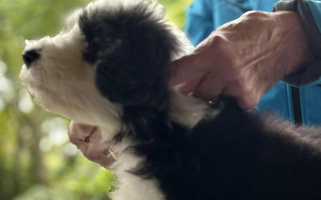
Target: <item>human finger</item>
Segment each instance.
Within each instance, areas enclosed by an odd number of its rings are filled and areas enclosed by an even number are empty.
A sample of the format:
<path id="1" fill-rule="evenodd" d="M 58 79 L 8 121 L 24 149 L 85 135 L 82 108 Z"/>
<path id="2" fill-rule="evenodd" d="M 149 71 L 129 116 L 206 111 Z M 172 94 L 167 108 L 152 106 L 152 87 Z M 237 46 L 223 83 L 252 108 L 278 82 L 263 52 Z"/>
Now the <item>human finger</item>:
<path id="1" fill-rule="evenodd" d="M 198 85 L 198 87 L 194 90 L 193 95 L 194 96 L 203 100 L 208 101 L 212 100 L 221 95 L 223 90 L 225 86 L 225 82 L 216 75 L 212 74 L 214 73 L 209 73 L 204 77 Z"/>
<path id="2" fill-rule="evenodd" d="M 178 60 L 174 61 L 174 66 L 171 71 L 170 81 L 170 85 L 174 86 L 181 83 L 192 80 L 193 79 L 200 76 L 204 73 L 201 67 L 202 67 L 200 63 L 199 56 L 196 54 L 192 54 L 183 57 Z"/>
<path id="3" fill-rule="evenodd" d="M 189 81 L 183 83 L 182 86 L 179 87 L 179 91 L 184 94 L 186 94 L 186 95 L 194 92 L 198 86 L 201 81 L 203 77 L 202 76 L 198 76 L 200 77 L 197 77 Z"/>
<path id="4" fill-rule="evenodd" d="M 102 138 L 101 132 L 99 128 L 93 126 L 71 122 L 71 123 L 68 130 L 68 134 L 71 142 L 77 146 L 77 147 L 82 153 L 86 158 L 94 162 L 98 163 L 102 166 L 106 168 L 108 168 L 111 164 L 115 162 L 115 158 L 111 154 L 109 148 L 110 146 L 106 140 L 105 142 Z"/>
<path id="5" fill-rule="evenodd" d="M 67 133 L 69 137 L 71 142 L 76 145 L 78 145 L 83 142 L 87 141 L 94 131 L 96 127 L 88 125 L 78 123 L 71 121 L 71 122 L 68 129 Z"/>

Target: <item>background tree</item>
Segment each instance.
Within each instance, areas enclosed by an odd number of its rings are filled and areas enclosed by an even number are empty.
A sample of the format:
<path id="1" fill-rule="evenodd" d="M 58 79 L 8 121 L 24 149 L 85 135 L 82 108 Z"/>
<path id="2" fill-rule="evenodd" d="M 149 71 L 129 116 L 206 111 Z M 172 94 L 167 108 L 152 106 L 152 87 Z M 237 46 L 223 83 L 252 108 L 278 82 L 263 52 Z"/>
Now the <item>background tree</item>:
<path id="1" fill-rule="evenodd" d="M 21 54 L 24 49 L 24 39 L 37 39 L 46 35 L 55 35 L 62 26 L 64 18 L 75 8 L 82 7 L 91 1 L 87 0 L 75 0 L 71 1 L 59 0 L 19 0 L 1 0 L 0 5 L 0 200 L 57 200 L 65 199 L 72 200 L 87 199 L 98 200 L 107 199 L 107 192 L 113 188 L 113 176 L 111 172 L 85 159 L 69 141 L 66 133 L 68 121 L 48 113 L 33 104 L 30 98 L 21 86 L 19 78 L 19 74 L 22 63 Z M 182 29 L 185 9 L 191 0 L 160 0 L 168 12 L 168 18 Z"/>

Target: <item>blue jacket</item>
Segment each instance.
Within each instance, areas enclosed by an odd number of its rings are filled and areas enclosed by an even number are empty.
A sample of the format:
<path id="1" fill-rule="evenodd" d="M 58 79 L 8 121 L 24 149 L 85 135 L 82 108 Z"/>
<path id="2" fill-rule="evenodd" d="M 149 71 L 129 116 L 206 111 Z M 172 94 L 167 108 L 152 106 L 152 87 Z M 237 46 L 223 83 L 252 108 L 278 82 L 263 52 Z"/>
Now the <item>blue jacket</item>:
<path id="1" fill-rule="evenodd" d="M 300 72 L 286 78 L 286 82 L 280 81 L 270 90 L 264 95 L 257 107 L 258 110 L 270 113 L 275 113 L 284 118 L 311 126 L 316 125 L 321 125 L 321 87 L 317 86 L 321 83 L 321 0 L 301 0 L 289 1 L 265 0 L 195 0 L 188 9 L 186 19 L 185 31 L 194 45 L 196 45 L 208 36 L 214 30 L 221 25 L 237 18 L 247 11 L 254 10 L 273 11 L 273 7 L 277 10 L 288 10 L 298 12 L 303 21 L 308 35 L 314 45 L 317 56 L 317 61 L 310 65 Z M 296 89 L 289 84 L 300 86 L 300 89 Z"/>

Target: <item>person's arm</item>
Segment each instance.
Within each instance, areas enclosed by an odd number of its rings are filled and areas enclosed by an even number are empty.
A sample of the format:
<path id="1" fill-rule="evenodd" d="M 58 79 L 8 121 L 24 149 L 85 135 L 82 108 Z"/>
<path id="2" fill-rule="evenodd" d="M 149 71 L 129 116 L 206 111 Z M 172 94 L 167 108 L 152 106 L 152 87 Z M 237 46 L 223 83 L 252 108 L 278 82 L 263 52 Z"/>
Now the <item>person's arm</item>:
<path id="1" fill-rule="evenodd" d="M 275 5 L 274 10 L 277 11 L 292 11 L 298 13 L 303 23 L 303 26 L 311 44 L 312 44 L 312 48 L 315 53 L 315 58 L 309 62 L 304 64 L 301 70 L 298 71 L 285 77 L 284 80 L 289 83 L 296 86 L 313 85 L 317 85 L 321 84 L 321 1 L 309 0 L 294 0 L 292 1 L 280 1 Z"/>
<path id="2" fill-rule="evenodd" d="M 220 27 L 201 43 L 197 47 L 191 54 L 184 57 L 176 62 L 176 66 L 172 72 L 171 85 L 185 82 L 184 92 L 188 93 L 192 92 L 194 96 L 207 100 L 211 100 L 220 95 L 227 96 L 232 96 L 236 98 L 240 106 L 244 109 L 249 109 L 255 107 L 263 94 L 275 84 L 279 80 L 285 76 L 293 73 L 300 69 L 303 64 L 315 57 L 309 40 L 306 33 L 300 16 L 294 12 L 284 11 L 271 13 L 255 11 L 246 13 L 236 20 L 226 24 Z"/>

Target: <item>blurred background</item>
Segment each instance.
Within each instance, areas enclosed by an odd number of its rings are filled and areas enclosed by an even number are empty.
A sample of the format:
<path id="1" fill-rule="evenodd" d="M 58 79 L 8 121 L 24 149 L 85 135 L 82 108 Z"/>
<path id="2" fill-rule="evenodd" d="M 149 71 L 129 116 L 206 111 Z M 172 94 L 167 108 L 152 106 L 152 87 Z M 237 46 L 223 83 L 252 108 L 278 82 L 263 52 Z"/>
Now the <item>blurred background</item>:
<path id="1" fill-rule="evenodd" d="M 0 200 L 60 200 L 64 199 L 73 200 L 108 200 L 107 193 L 115 187 L 112 172 L 104 169 L 98 165 L 85 159 L 69 141 L 67 134 L 67 129 L 69 121 L 46 112 L 34 104 L 21 86 L 19 79 L 19 72 L 22 65 L 21 53 L 24 49 L 24 39 L 38 39 L 46 35 L 53 36 L 60 31 L 65 17 L 74 9 L 85 6 L 90 0 L 0 0 L 0 7 Z M 158 0 L 166 8 L 169 19 L 181 29 L 184 24 L 184 13 L 191 0 Z"/>

